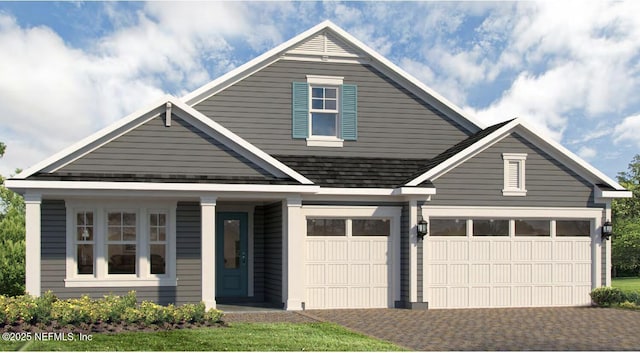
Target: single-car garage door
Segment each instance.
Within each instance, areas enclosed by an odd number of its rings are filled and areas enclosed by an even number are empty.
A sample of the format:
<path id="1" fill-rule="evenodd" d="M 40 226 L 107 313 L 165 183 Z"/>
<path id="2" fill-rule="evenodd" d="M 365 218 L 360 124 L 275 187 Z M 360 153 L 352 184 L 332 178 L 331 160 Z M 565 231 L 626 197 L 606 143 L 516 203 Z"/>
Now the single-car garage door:
<path id="1" fill-rule="evenodd" d="M 431 234 L 424 241 L 425 299 L 434 308 L 552 306 L 566 306 L 589 305 L 592 276 L 592 266 L 591 235 L 593 231 L 592 221 L 583 219 L 512 219 L 505 218 L 476 219 L 437 218 L 433 217 L 429 220 Z"/>
<path id="2" fill-rule="evenodd" d="M 329 218 L 307 217 L 306 253 L 305 270 L 306 309 L 345 308 L 385 308 L 390 305 L 389 280 L 390 275 L 391 231 L 391 220 L 384 218 Z"/>

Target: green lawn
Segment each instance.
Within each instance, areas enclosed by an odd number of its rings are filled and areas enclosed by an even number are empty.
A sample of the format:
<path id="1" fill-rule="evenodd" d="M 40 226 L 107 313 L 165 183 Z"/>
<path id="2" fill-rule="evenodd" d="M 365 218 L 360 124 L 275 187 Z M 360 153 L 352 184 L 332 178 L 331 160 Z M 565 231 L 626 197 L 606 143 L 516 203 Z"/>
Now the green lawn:
<path id="1" fill-rule="evenodd" d="M 616 278 L 612 278 L 612 287 L 620 288 L 624 291 L 631 291 L 640 290 L 640 277 L 620 277 Z"/>
<path id="2" fill-rule="evenodd" d="M 22 349 L 29 351 L 400 351 L 405 349 L 387 342 L 368 337 L 348 330 L 338 325 L 329 323 L 293 324 L 236 323 L 229 327 L 215 328 L 187 329 L 162 332 L 145 333 L 93 334 L 91 342 L 75 340 L 65 341 L 32 342 L 18 345 L 14 342 L 0 341 L 0 351 Z"/>

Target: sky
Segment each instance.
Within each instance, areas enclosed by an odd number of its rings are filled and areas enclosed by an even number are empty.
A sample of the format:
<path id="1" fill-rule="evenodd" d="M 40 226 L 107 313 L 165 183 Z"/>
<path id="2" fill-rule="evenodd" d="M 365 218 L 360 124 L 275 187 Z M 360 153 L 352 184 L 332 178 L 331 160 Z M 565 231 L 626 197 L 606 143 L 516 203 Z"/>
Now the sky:
<path id="1" fill-rule="evenodd" d="M 640 151 L 640 1 L 560 1 L 530 2 L 334 2 L 239 2 L 0 2 L 0 140 L 8 145 L 5 155 L 0 161 L 0 175 L 9 176 L 18 168 L 25 169 L 98 130 L 142 108 L 166 94 L 181 97 L 324 20 L 329 19 L 486 125 L 520 117 L 614 179 Z"/>

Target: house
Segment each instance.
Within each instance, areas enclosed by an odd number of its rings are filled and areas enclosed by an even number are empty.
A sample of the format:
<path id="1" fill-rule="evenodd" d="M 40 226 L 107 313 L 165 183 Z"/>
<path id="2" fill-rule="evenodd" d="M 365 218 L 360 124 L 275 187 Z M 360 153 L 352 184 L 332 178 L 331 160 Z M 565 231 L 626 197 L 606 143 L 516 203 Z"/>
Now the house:
<path id="1" fill-rule="evenodd" d="M 620 185 L 554 141 L 533 130 L 526 122 L 515 118 L 488 128 L 337 26 L 327 20 L 180 99 L 167 96 L 13 177 L 6 185 L 24 196 L 26 204 L 27 260 L 26 290 L 36 296 L 50 289 L 61 297 L 123 293 L 135 288 L 139 298 L 164 303 L 205 302 L 208 307 L 230 302 L 270 302 L 289 310 L 320 308 L 427 308 L 558 306 L 589 305 L 591 289 L 610 284 L 611 242 L 601 235 L 602 224 L 611 219 L 611 200 L 631 195 Z M 416 228 L 426 225 L 426 236 Z"/>

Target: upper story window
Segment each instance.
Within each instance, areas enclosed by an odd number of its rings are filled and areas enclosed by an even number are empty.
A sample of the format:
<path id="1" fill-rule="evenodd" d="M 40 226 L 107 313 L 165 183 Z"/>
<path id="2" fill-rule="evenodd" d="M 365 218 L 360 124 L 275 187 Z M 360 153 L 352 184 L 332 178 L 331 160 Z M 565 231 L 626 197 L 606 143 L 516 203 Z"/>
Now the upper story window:
<path id="1" fill-rule="evenodd" d="M 504 187 L 502 191 L 504 196 L 526 196 L 525 179 L 525 163 L 527 154 L 523 153 L 503 153 L 502 155 L 504 163 Z"/>
<path id="2" fill-rule="evenodd" d="M 357 86 L 343 83 L 343 77 L 307 75 L 307 82 L 293 82 L 293 88 L 292 101 L 293 105 L 292 134 L 293 138 L 306 139 L 307 146 L 342 147 L 345 140 L 356 140 L 357 136 Z"/>

